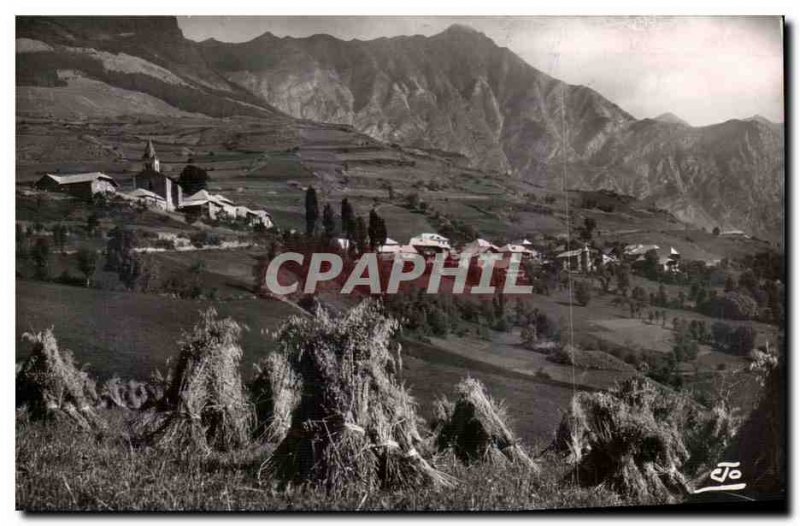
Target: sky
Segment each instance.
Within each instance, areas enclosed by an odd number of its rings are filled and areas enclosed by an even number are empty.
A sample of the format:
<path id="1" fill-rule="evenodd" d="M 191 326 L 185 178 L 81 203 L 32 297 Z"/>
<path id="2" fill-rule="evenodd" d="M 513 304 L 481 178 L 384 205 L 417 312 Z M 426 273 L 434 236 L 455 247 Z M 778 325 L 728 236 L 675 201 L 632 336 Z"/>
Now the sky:
<path id="1" fill-rule="evenodd" d="M 745 118 L 758 114 L 776 122 L 783 122 L 783 52 L 781 19 L 777 17 L 727 17 L 179 17 L 179 24 L 186 37 L 198 41 L 210 38 L 228 42 L 248 41 L 268 31 L 278 36 L 303 37 L 323 32 L 344 40 L 419 34 L 429 36 L 440 32 L 454 23 L 467 25 L 484 33 L 500 46 L 509 48 L 532 66 L 566 82 L 589 86 L 639 119 L 671 112 L 696 127 L 735 118 Z"/>

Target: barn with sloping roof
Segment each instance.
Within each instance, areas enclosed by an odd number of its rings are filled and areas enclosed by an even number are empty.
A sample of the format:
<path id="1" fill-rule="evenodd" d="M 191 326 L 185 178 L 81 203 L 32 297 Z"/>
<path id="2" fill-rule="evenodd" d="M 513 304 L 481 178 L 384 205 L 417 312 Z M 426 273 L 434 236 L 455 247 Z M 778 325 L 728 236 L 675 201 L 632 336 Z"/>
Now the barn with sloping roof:
<path id="1" fill-rule="evenodd" d="M 108 194 L 116 192 L 118 185 L 114 179 L 110 176 L 101 172 L 90 172 L 84 173 L 66 175 L 46 174 L 35 183 L 35 187 L 41 190 L 66 193 L 84 199 L 90 199 L 96 194 Z"/>

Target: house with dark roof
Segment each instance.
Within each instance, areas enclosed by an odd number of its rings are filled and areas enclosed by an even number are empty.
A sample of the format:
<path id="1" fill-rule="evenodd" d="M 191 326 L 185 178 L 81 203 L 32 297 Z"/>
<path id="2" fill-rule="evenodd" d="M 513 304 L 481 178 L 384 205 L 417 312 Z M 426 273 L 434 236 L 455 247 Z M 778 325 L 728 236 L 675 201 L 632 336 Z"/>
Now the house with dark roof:
<path id="1" fill-rule="evenodd" d="M 112 177 L 101 172 L 91 172 L 67 175 L 46 174 L 35 183 L 35 187 L 41 190 L 60 192 L 69 194 L 79 198 L 90 199 L 97 194 L 110 194 L 116 192 L 118 185 Z"/>

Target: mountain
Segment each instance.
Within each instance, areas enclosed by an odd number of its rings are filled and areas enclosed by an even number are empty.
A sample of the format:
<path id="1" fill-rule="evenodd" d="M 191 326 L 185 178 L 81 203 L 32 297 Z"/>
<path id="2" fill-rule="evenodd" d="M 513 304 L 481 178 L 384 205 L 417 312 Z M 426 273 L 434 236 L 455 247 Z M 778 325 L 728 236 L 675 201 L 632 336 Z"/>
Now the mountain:
<path id="1" fill-rule="evenodd" d="M 607 137 L 635 119 L 598 93 L 583 86 L 571 86 L 532 68 L 509 50 L 496 46 L 487 36 L 463 26 L 454 26 L 430 38 L 419 36 L 385 38 L 369 41 L 342 41 L 323 34 L 305 38 L 279 38 L 268 33 L 249 42 L 236 44 L 207 41 L 200 47 L 209 64 L 231 82 L 241 86 L 268 103 L 297 118 L 348 124 L 380 140 L 461 153 L 471 159 L 475 167 L 518 173 L 531 178 L 544 179 L 551 161 L 561 158 L 563 143 L 567 143 L 566 159 L 575 161 L 599 149 Z"/>
<path id="2" fill-rule="evenodd" d="M 690 126 L 688 123 L 673 113 L 670 112 L 666 112 L 654 118 L 654 120 L 661 122 L 673 124 L 679 124 L 685 126 Z"/>
<path id="3" fill-rule="evenodd" d="M 459 24 L 431 37 L 416 36 L 344 41 L 323 34 L 302 38 L 280 37 L 267 33 L 246 43 L 194 42 L 184 38 L 174 18 L 60 18 L 17 17 L 18 110 L 23 113 L 40 111 L 58 97 L 65 97 L 61 107 L 91 112 L 86 104 L 74 106 L 74 95 L 90 82 L 100 106 L 114 99 L 109 89 L 125 90 L 117 106 L 103 108 L 107 112 L 160 111 L 150 96 L 178 111 L 215 117 L 242 115 L 273 119 L 291 118 L 347 125 L 378 140 L 414 148 L 459 153 L 473 168 L 508 174 L 525 181 L 554 188 L 607 189 L 647 199 L 691 223 L 707 227 L 738 228 L 769 239 L 780 238 L 783 215 L 783 126 L 758 119 L 733 120 L 713 126 L 691 127 L 671 113 L 640 121 L 589 87 L 567 84 L 534 68 L 478 31 Z"/>

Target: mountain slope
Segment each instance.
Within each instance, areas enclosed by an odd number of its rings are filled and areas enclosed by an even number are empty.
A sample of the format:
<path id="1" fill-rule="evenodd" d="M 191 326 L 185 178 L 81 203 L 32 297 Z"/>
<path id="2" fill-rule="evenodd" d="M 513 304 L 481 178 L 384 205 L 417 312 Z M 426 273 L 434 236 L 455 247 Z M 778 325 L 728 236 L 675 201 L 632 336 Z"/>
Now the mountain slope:
<path id="1" fill-rule="evenodd" d="M 177 111 L 220 117 L 244 115 L 281 121 L 290 117 L 349 125 L 377 139 L 416 148 L 459 153 L 476 169 L 512 174 L 525 181 L 554 188 L 609 189 L 651 200 L 689 222 L 706 227 L 738 228 L 772 240 L 780 237 L 783 218 L 783 126 L 758 117 L 693 128 L 671 114 L 638 120 L 590 88 L 566 84 L 532 67 L 509 50 L 499 47 L 486 36 L 465 26 L 454 26 L 437 35 L 342 41 L 324 34 L 303 38 L 280 38 L 268 33 L 246 43 L 194 42 L 183 37 L 174 18 L 133 18 L 21 17 L 17 19 L 17 85 L 37 87 L 19 110 L 39 111 L 35 98 L 52 94 L 52 100 L 70 100 L 64 77 L 81 78 L 160 99 Z M 155 105 L 128 96 L 121 98 L 117 112 L 131 115 Z M 92 104 L 83 104 L 80 111 L 92 112 Z"/>
<path id="2" fill-rule="evenodd" d="M 581 131 L 569 136 L 567 156 L 575 159 L 602 146 L 606 136 L 634 118 L 589 88 L 568 85 L 532 68 L 508 50 L 500 48 L 484 35 L 460 25 L 429 38 L 418 36 L 346 42 L 321 34 L 304 39 L 280 38 L 267 34 L 245 44 L 231 44 L 208 40 L 201 45 L 208 64 L 265 101 L 294 116 L 320 121 L 352 124 L 361 131 L 382 140 L 451 151 L 466 155 L 477 167 L 536 176 L 561 152 L 563 127 Z M 566 106 L 566 122 L 562 122 L 562 99 Z"/>

